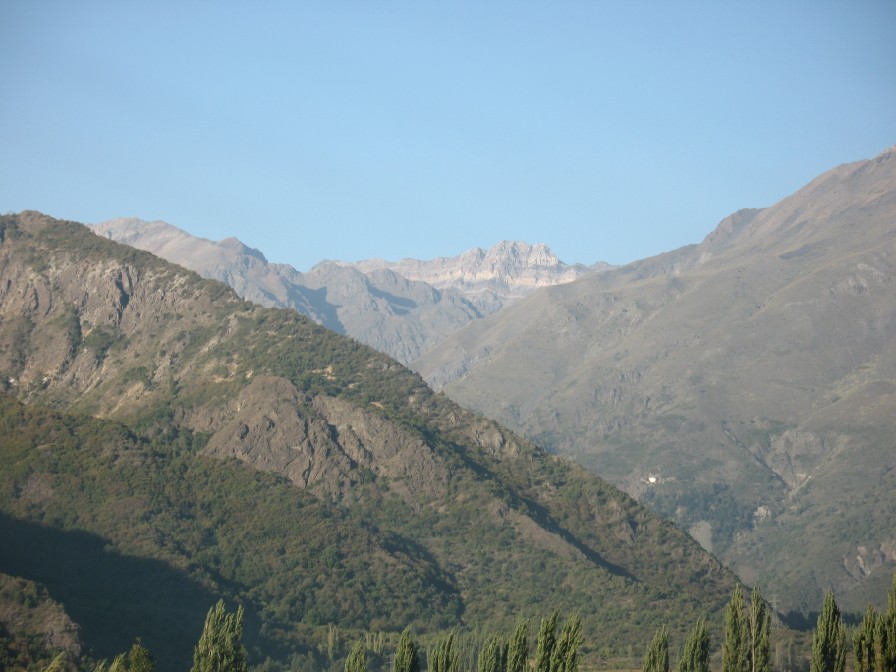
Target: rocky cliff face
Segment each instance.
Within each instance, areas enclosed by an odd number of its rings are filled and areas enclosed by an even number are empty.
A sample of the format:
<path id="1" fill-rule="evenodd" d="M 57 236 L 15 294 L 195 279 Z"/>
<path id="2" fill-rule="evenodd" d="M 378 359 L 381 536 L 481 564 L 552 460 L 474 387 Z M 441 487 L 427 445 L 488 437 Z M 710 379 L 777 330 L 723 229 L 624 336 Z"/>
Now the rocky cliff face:
<path id="1" fill-rule="evenodd" d="M 569 265 L 559 260 L 544 243 L 532 245 L 521 241 L 503 241 L 488 249 L 474 248 L 454 257 L 442 257 L 430 260 L 405 259 L 395 262 L 378 259 L 364 260 L 350 265 L 366 273 L 386 268 L 410 280 L 421 281 L 440 289 L 453 288 L 462 292 L 472 300 L 484 306 L 496 304 L 504 305 L 530 294 L 538 288 L 564 284 L 590 272 L 610 268 L 607 264 L 597 263 L 593 266 Z"/>

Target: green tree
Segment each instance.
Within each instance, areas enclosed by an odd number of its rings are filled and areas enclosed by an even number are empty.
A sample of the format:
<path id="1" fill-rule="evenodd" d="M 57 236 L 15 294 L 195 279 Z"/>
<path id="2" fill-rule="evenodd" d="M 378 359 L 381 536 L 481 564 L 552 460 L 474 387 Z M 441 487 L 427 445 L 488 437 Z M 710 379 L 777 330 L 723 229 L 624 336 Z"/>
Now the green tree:
<path id="1" fill-rule="evenodd" d="M 127 672 L 126 654 L 120 654 L 114 658 L 108 669 L 108 672 Z"/>
<path id="2" fill-rule="evenodd" d="M 129 672 L 154 672 L 155 668 L 155 664 L 149 651 L 142 643 L 139 637 L 132 646 L 128 654 L 128 668 Z"/>
<path id="3" fill-rule="evenodd" d="M 669 672 L 668 633 L 664 624 L 655 635 L 648 647 L 645 653 L 642 665 L 642 672 Z"/>
<path id="4" fill-rule="evenodd" d="M 709 637 L 704 620 L 700 619 L 691 631 L 686 642 L 677 668 L 677 672 L 708 672 L 709 668 Z"/>
<path id="5" fill-rule="evenodd" d="M 209 610 L 202 633 L 194 651 L 192 672 L 247 672 L 246 651 L 241 642 L 244 614 L 242 606 L 238 607 L 236 612 L 228 613 L 225 609 L 223 599 Z"/>
<path id="6" fill-rule="evenodd" d="M 401 634 L 395 653 L 394 662 L 394 672 L 420 672 L 420 666 L 418 648 L 411 635 L 409 626 Z"/>
<path id="7" fill-rule="evenodd" d="M 69 668 L 67 667 L 68 659 L 66 652 L 60 652 L 47 666 L 43 668 L 42 672 L 64 672 Z"/>
<path id="8" fill-rule="evenodd" d="M 477 668 L 478 672 L 503 672 L 502 659 L 502 651 L 503 647 L 500 640 L 497 636 L 493 636 L 486 640 L 479 653 L 477 663 Z"/>
<path id="9" fill-rule="evenodd" d="M 836 604 L 832 590 L 828 590 L 823 601 L 822 610 L 818 618 L 812 645 L 811 672 L 843 672 L 845 668 L 846 650 L 846 635 L 839 609 Z"/>
<path id="10" fill-rule="evenodd" d="M 365 649 L 363 641 L 359 639 L 353 646 L 345 662 L 344 668 L 344 672 L 366 672 L 366 662 Z"/>
<path id="11" fill-rule="evenodd" d="M 747 624 L 744 613 L 744 597 L 740 584 L 736 584 L 733 595 L 726 608 L 725 617 L 725 638 L 723 643 L 722 662 L 722 672 L 751 672 L 748 660 L 748 635 Z"/>
<path id="12" fill-rule="evenodd" d="M 525 672 L 528 668 L 528 643 L 529 621 L 526 619 L 519 622 L 509 642 L 506 657 L 506 672 Z"/>
<path id="13" fill-rule="evenodd" d="M 748 659 L 750 672 L 770 672 L 770 639 L 771 615 L 757 585 L 753 587 L 751 595 L 750 611 L 747 623 L 748 643 Z"/>
<path id="14" fill-rule="evenodd" d="M 556 644 L 556 629 L 559 616 L 559 611 L 555 611 L 547 618 L 541 620 L 537 641 L 535 657 L 535 672 L 551 672 L 551 661 L 554 648 Z"/>
<path id="15" fill-rule="evenodd" d="M 854 672 L 876 672 L 876 636 L 878 629 L 878 622 L 879 618 L 872 605 L 869 605 L 859 629 L 855 632 L 853 638 Z"/>
<path id="16" fill-rule="evenodd" d="M 894 573 L 892 586 L 888 596 L 888 608 L 885 614 L 880 615 L 875 635 L 875 651 L 877 666 L 876 672 L 891 672 L 896 669 L 896 573 Z"/>
<path id="17" fill-rule="evenodd" d="M 453 632 L 441 640 L 436 647 L 430 654 L 429 659 L 429 672 L 459 672 L 460 668 L 460 662 L 458 653 L 453 648 L 455 633 Z"/>
<path id="18" fill-rule="evenodd" d="M 551 655 L 551 672 L 578 672 L 578 654 L 582 642 L 581 629 L 581 620 L 578 614 L 572 614 L 564 625 L 556 642 Z"/>

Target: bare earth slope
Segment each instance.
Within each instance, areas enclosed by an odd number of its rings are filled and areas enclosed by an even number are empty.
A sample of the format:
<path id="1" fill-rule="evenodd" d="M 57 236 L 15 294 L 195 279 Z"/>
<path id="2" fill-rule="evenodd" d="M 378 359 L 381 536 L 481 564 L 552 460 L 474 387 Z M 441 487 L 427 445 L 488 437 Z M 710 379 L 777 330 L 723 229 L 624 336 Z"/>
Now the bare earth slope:
<path id="1" fill-rule="evenodd" d="M 896 153 L 892 148 L 874 159 L 836 167 L 772 208 L 740 211 L 722 222 L 702 243 L 542 291 L 488 319 L 467 326 L 414 364 L 424 377 L 457 400 L 521 432 L 562 455 L 571 457 L 677 520 L 749 581 L 758 580 L 789 609 L 809 609 L 830 584 L 848 607 L 860 610 L 874 593 L 881 595 L 896 563 L 896 213 Z"/>

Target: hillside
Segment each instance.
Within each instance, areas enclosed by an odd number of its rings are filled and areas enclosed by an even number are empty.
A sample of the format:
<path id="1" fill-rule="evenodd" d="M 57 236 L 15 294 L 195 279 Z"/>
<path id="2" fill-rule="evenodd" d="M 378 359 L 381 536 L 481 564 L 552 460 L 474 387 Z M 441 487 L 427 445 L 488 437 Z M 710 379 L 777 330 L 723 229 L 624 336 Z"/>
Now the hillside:
<path id="1" fill-rule="evenodd" d="M 453 627 L 508 632 L 520 617 L 538 618 L 554 608 L 581 611 L 591 656 L 639 651 L 663 621 L 678 638 L 702 614 L 719 615 L 732 587 L 732 576 L 692 540 L 609 484 L 434 393 L 418 376 L 381 353 L 331 332 L 292 311 L 261 308 L 239 299 L 230 289 L 150 255 L 95 236 L 85 227 L 31 212 L 0 217 L 0 364 L 3 464 L 0 503 L 5 538 L 21 540 L 0 548 L 0 572 L 43 584 L 81 627 L 85 645 L 103 657 L 124 650 L 137 635 L 163 661 L 185 669 L 204 612 L 218 596 L 247 604 L 250 646 L 256 659 L 319 655 L 332 623 L 348 642 L 361 632 L 398 631 L 409 624 L 422 633 Z"/>
<path id="2" fill-rule="evenodd" d="M 414 364 L 424 377 L 458 401 L 494 418 L 557 453 L 576 460 L 675 520 L 750 582 L 758 580 L 784 610 L 808 611 L 830 585 L 846 607 L 860 612 L 872 596 L 881 595 L 896 562 L 896 465 L 893 438 L 896 433 L 896 153 L 892 148 L 874 159 L 837 167 L 771 208 L 735 212 L 701 243 L 540 292 L 490 318 L 470 324 Z"/>
<path id="3" fill-rule="evenodd" d="M 323 261 L 304 274 L 289 265 L 270 263 L 262 253 L 232 238 L 216 242 L 197 237 L 162 221 L 147 222 L 136 218 L 120 218 L 92 226 L 96 234 L 155 254 L 167 260 L 229 285 L 243 298 L 265 306 L 292 308 L 335 332 L 348 335 L 407 364 L 419 358 L 426 350 L 469 322 L 495 312 L 539 288 L 567 282 L 606 265 L 585 266 L 563 264 L 546 246 L 504 241 L 487 250 L 475 249 L 455 257 L 422 261 L 410 259 L 395 262 L 368 260 L 354 263 Z"/>

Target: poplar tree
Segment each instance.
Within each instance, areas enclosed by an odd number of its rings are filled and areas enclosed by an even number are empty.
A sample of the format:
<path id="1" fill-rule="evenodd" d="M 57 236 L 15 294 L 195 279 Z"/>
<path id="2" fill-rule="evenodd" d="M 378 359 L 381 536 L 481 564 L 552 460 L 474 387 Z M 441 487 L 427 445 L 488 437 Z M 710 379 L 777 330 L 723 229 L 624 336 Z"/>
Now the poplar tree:
<path id="1" fill-rule="evenodd" d="M 366 672 L 366 658 L 365 649 L 363 641 L 358 640 L 353 646 L 349 654 L 346 659 L 344 667 L 344 672 Z"/>
<path id="2" fill-rule="evenodd" d="M 525 672 L 528 668 L 528 643 L 529 621 L 526 619 L 519 622 L 509 642 L 506 657 L 506 672 Z"/>
<path id="3" fill-rule="evenodd" d="M 751 595 L 751 601 L 747 625 L 749 650 L 748 654 L 749 668 L 750 672 L 770 672 L 770 639 L 771 615 L 763 599 L 757 586 L 754 586 Z"/>
<path id="4" fill-rule="evenodd" d="M 668 633 L 664 624 L 655 635 L 648 647 L 645 653 L 642 665 L 642 672 L 669 672 Z"/>
<path id="5" fill-rule="evenodd" d="M 554 611 L 550 617 L 542 619 L 537 640 L 535 659 L 535 672 L 551 672 L 551 662 L 553 651 L 556 645 L 556 629 L 559 616 L 559 611 Z"/>
<path id="6" fill-rule="evenodd" d="M 429 672 L 459 672 L 460 666 L 460 662 L 458 654 L 453 648 L 455 633 L 453 632 L 447 637 L 442 639 L 434 650 L 429 654 Z"/>
<path id="7" fill-rule="evenodd" d="M 503 647 L 500 640 L 496 635 L 487 640 L 480 650 L 477 662 L 477 668 L 478 672 L 503 672 L 504 668 L 502 664 L 502 651 Z"/>
<path id="8" fill-rule="evenodd" d="M 708 672 L 709 668 L 708 664 L 709 658 L 709 637 L 704 620 L 700 619 L 691 631 L 685 644 L 683 652 L 678 664 L 677 672 Z"/>
<path id="9" fill-rule="evenodd" d="M 244 614 L 243 609 L 240 605 L 235 613 L 227 613 L 222 599 L 208 611 L 202 634 L 194 650 L 192 672 L 247 672 L 246 651 L 241 642 Z"/>
<path id="10" fill-rule="evenodd" d="M 722 672 L 750 672 L 750 667 L 748 659 L 748 641 L 749 637 L 744 612 L 744 597 L 740 584 L 736 584 L 733 595 L 726 608 L 725 615 L 725 638 L 723 643 Z"/>
<path id="11" fill-rule="evenodd" d="M 869 605 L 859 629 L 855 632 L 853 638 L 854 672 L 875 672 L 877 659 L 877 646 L 876 637 L 879 627 L 878 622 L 879 618 L 872 605 Z"/>
<path id="12" fill-rule="evenodd" d="M 126 655 L 122 653 L 117 655 L 109 667 L 109 672 L 127 672 L 128 668 L 124 661 Z"/>
<path id="13" fill-rule="evenodd" d="M 881 615 L 878 620 L 878 626 L 875 636 L 877 668 L 877 672 L 891 672 L 896 669 L 896 573 L 894 573 L 892 586 L 888 596 L 888 608 L 886 613 Z"/>
<path id="14" fill-rule="evenodd" d="M 410 627 L 407 627 L 401 634 L 395 653 L 394 660 L 394 672 L 420 672 L 420 667 L 418 647 L 411 637 Z"/>
<path id="15" fill-rule="evenodd" d="M 818 619 L 812 645 L 811 672 L 844 672 L 846 653 L 846 634 L 839 610 L 836 604 L 832 590 L 828 590 L 825 596 L 821 612 Z"/>
<path id="16" fill-rule="evenodd" d="M 582 642 L 581 629 L 581 620 L 578 614 L 573 614 L 565 623 L 556 642 L 551 655 L 550 672 L 578 672 L 578 654 Z"/>

